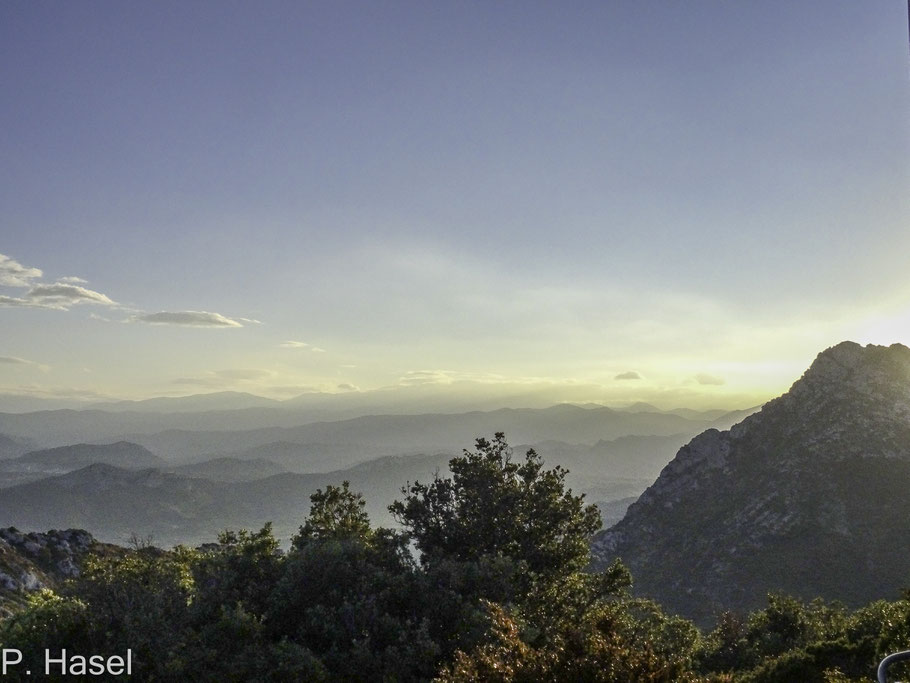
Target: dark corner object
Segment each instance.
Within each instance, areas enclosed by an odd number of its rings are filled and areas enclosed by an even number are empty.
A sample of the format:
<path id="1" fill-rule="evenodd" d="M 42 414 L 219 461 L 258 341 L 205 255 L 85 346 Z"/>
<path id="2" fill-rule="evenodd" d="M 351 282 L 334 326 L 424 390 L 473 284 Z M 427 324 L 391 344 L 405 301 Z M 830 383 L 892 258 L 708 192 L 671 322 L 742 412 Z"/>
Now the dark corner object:
<path id="1" fill-rule="evenodd" d="M 878 683 L 887 683 L 887 670 L 890 665 L 899 661 L 910 660 L 910 650 L 906 650 L 889 655 L 883 659 L 879 665 L 877 672 L 877 679 Z"/>

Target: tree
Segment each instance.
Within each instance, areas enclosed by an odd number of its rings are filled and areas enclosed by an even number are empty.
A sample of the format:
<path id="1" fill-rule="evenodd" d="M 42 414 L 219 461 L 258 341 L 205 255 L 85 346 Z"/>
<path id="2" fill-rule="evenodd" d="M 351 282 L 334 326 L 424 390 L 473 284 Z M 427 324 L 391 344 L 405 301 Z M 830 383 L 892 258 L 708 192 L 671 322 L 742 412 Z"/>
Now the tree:
<path id="1" fill-rule="evenodd" d="M 589 563 L 589 538 L 602 524 L 596 506 L 584 504 L 584 495 L 574 495 L 565 485 L 566 470 L 558 466 L 547 470 L 541 457 L 531 448 L 522 461 L 516 461 L 503 433 L 499 433 L 490 441 L 479 437 L 474 451 L 467 450 L 449 462 L 452 478 L 435 477 L 428 485 L 416 482 L 402 489 L 405 498 L 390 505 L 391 514 L 407 529 L 421 555 L 421 566 L 434 597 L 428 613 L 431 633 L 436 640 L 447 644 L 444 655 L 476 647 L 486 630 L 483 600 L 516 611 L 523 624 L 523 639 L 538 646 L 557 632 L 561 623 L 575 619 L 597 602 L 612 599 L 630 583 L 628 573 L 618 562 L 599 575 L 584 572 Z"/>
<path id="2" fill-rule="evenodd" d="M 310 496 L 311 504 L 310 515 L 300 528 L 299 533 L 292 541 L 294 547 L 299 548 L 308 541 L 317 539 L 365 537 L 370 534 L 370 521 L 365 509 L 365 502 L 361 493 L 350 491 L 349 481 L 344 480 L 341 487 L 328 485 L 324 491 L 320 489 Z"/>
<path id="3" fill-rule="evenodd" d="M 586 567 L 589 561 L 589 538 L 601 525 L 600 513 L 594 505 L 585 506 L 582 495 L 575 495 L 565 487 L 566 470 L 558 466 L 545 470 L 543 459 L 531 448 L 521 463 L 512 461 L 512 452 L 503 433 L 499 431 L 492 440 L 476 439 L 476 451 L 467 451 L 449 462 L 452 478 L 442 478 L 437 474 L 429 484 L 415 483 L 402 489 L 405 499 L 394 503 L 389 508 L 395 519 L 408 529 L 422 555 L 423 564 L 430 565 L 443 558 L 474 562 L 486 556 L 506 556 L 521 564 L 530 575 L 555 578 L 567 576 Z"/>
<path id="4" fill-rule="evenodd" d="M 246 611 L 260 618 L 266 609 L 269 596 L 281 572 L 282 554 L 269 521 L 258 532 L 226 530 L 220 534 L 215 549 L 197 553 L 191 566 L 196 590 L 192 603 L 193 617 L 198 620 L 218 613 L 223 608 L 233 608 L 239 605 Z"/>
<path id="5" fill-rule="evenodd" d="M 439 648 L 429 635 L 422 612 L 426 598 L 415 561 L 407 547 L 407 538 L 398 532 L 382 528 L 371 529 L 361 493 L 352 492 L 346 480 L 340 488 L 330 485 L 311 496 L 311 511 L 293 542 L 271 596 L 270 607 L 263 622 L 272 641 L 282 639 L 317 656 L 332 680 L 359 681 L 395 680 L 400 681 L 429 680 L 438 668 Z"/>

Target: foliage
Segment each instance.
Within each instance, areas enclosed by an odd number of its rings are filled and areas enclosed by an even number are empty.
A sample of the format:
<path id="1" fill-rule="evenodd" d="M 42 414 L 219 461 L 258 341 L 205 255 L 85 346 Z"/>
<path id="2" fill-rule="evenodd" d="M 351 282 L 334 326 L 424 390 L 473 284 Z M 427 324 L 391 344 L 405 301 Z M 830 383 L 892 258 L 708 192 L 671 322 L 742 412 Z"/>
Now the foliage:
<path id="1" fill-rule="evenodd" d="M 878 601 L 851 613 L 841 605 L 815 600 L 807 604 L 789 596 L 773 594 L 768 596 L 768 605 L 743 619 L 731 614 L 722 615 L 716 628 L 704 638 L 699 667 L 703 671 L 727 671 L 736 673 L 735 680 L 747 683 L 785 683 L 798 680 L 808 683 L 828 683 L 839 681 L 867 680 L 873 676 L 878 662 L 887 654 L 910 646 L 910 603 L 905 600 L 890 602 Z"/>
<path id="2" fill-rule="evenodd" d="M 566 470 L 559 466 L 545 471 L 543 460 L 533 449 L 528 451 L 522 463 L 513 462 L 511 449 L 500 431 L 491 442 L 481 438 L 476 440 L 476 451 L 465 450 L 462 456 L 450 460 L 451 479 L 438 476 L 429 484 L 415 483 L 401 490 L 406 496 L 405 501 L 396 501 L 389 509 L 398 521 L 408 529 L 427 564 L 444 557 L 467 561 L 475 561 L 486 555 L 504 555 L 522 563 L 529 575 L 563 576 L 583 569 L 589 561 L 588 539 L 600 526 L 600 515 L 595 505 L 584 506 L 583 496 L 575 496 L 565 489 Z"/>
<path id="3" fill-rule="evenodd" d="M 458 652 L 453 663 L 444 669 L 439 680 L 445 683 L 458 683 L 472 681 L 495 681 L 520 683 L 542 681 L 585 681 L 609 683 L 626 683 L 630 681 L 661 683 L 695 681 L 699 679 L 690 669 L 690 660 L 699 636 L 696 628 L 685 620 L 665 616 L 651 603 L 637 603 L 603 605 L 587 613 L 579 624 L 557 634 L 542 647 L 532 647 L 521 636 L 521 624 L 498 605 L 489 603 L 490 624 L 488 640 L 469 654 Z"/>
<path id="4" fill-rule="evenodd" d="M 96 628 L 92 622 L 93 616 L 85 602 L 72 598 L 64 598 L 45 589 L 29 596 L 27 608 L 0 623 L 0 648 L 10 647 L 21 650 L 24 665 L 8 672 L 3 681 L 28 680 L 32 677 L 23 674 L 26 667 L 35 671 L 44 671 L 45 650 L 50 650 L 56 654 L 62 646 L 75 651 L 96 652 L 99 641 Z"/>
<path id="5" fill-rule="evenodd" d="M 270 594 L 282 571 L 282 560 L 278 540 L 273 536 L 271 524 L 266 524 L 259 532 L 227 531 L 220 534 L 217 550 L 200 553 L 192 564 L 193 580 L 198 587 L 192 608 L 201 617 L 219 612 L 221 606 L 240 606 L 246 611 L 261 618 L 266 609 Z"/>
<path id="6" fill-rule="evenodd" d="M 311 496 L 311 511 L 309 517 L 301 527 L 299 534 L 291 541 L 294 547 L 299 548 L 308 541 L 331 538 L 364 538 L 370 534 L 370 523 L 365 508 L 365 502 L 361 494 L 352 492 L 348 481 L 343 481 L 341 488 L 329 484 L 324 491 L 319 490 Z"/>

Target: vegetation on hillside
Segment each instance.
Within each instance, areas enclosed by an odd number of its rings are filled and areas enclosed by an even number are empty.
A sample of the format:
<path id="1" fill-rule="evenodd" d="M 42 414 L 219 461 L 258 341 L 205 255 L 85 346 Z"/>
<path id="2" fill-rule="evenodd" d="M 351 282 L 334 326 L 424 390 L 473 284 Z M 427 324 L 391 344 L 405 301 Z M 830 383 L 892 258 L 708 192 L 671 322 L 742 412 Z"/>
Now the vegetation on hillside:
<path id="1" fill-rule="evenodd" d="M 0 623 L 0 647 L 21 649 L 25 662 L 8 673 L 8 680 L 29 680 L 24 668 L 43 671 L 44 649 L 86 654 L 133 654 L 133 678 L 145 681 L 489 681 L 720 682 L 842 683 L 870 680 L 882 655 L 910 646 L 910 599 L 876 603 L 852 612 L 836 604 L 801 602 L 782 595 L 769 596 L 767 607 L 749 615 L 721 614 L 713 631 L 703 633 L 689 621 L 665 613 L 658 604 L 630 596 L 631 575 L 618 561 L 601 572 L 589 572 L 588 538 L 600 526 L 599 512 L 566 488 L 563 468 L 546 469 L 535 451 L 515 459 L 502 433 L 451 461 L 452 477 L 408 484 L 390 510 L 403 528 L 396 530 L 371 527 L 362 498 L 345 483 L 320 490 L 311 497 L 312 508 L 286 553 L 267 525 L 258 531 L 223 532 L 217 545 L 164 551 L 138 541 L 130 552 L 87 559 L 80 575 L 56 591 L 33 594 L 25 607 Z"/>

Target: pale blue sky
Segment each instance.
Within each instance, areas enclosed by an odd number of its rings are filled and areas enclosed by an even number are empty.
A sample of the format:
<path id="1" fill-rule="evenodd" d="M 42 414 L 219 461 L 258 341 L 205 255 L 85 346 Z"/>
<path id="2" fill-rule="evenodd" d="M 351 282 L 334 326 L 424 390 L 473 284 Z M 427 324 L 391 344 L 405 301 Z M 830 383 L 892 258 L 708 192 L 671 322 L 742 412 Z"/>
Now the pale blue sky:
<path id="1" fill-rule="evenodd" d="M 906 4 L 898 0 L 644 2 L 349 2 L 3 3 L 0 7 L 0 255 L 0 345 L 0 392 L 137 397 L 233 388 L 282 397 L 302 388 L 384 387 L 414 376 L 544 385 L 585 384 L 592 400 L 726 404 L 766 398 L 787 388 L 818 350 L 845 338 L 881 343 L 910 342 L 910 81 Z M 15 276 L 13 263 L 43 272 Z M 35 288 L 79 277 L 52 292 Z M 614 380 L 631 370 L 642 380 Z"/>

